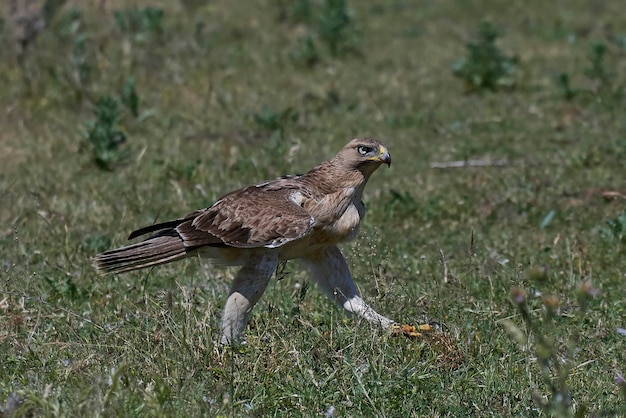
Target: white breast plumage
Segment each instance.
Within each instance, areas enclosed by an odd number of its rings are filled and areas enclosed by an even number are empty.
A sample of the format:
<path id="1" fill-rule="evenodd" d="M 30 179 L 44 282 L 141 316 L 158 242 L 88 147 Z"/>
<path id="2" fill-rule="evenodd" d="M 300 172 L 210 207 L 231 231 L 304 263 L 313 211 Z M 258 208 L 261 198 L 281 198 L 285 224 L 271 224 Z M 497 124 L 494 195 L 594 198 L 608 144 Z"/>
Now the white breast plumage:
<path id="1" fill-rule="evenodd" d="M 359 209 L 352 203 L 337 222 L 333 226 L 333 233 L 342 241 L 349 241 L 355 238 L 358 234 L 361 216 Z"/>

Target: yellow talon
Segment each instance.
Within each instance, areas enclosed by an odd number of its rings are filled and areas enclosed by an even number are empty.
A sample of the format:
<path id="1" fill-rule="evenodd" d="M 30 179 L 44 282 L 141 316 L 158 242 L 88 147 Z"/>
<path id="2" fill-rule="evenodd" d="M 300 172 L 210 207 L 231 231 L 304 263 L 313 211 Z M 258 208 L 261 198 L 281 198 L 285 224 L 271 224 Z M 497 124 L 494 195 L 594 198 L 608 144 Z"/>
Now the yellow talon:
<path id="1" fill-rule="evenodd" d="M 410 337 L 419 337 L 423 335 L 419 331 L 432 331 L 433 327 L 426 324 L 422 324 L 417 327 L 412 325 L 404 324 L 402 325 L 398 324 L 394 324 L 391 328 L 391 335 L 402 335 Z"/>

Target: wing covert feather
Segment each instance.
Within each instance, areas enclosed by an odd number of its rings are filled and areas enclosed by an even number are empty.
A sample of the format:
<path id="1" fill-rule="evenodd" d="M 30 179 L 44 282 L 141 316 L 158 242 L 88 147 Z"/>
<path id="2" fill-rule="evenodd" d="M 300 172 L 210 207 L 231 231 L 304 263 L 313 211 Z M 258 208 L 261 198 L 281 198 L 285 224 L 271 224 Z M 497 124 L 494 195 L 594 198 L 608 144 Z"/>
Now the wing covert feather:
<path id="1" fill-rule="evenodd" d="M 194 218 L 177 226 L 176 230 L 183 239 L 186 246 L 208 245 L 214 245 L 215 237 L 228 246 L 244 248 L 265 247 L 279 247 L 285 243 L 306 236 L 311 229 L 313 222 L 311 215 L 298 203 L 302 193 L 296 189 L 269 187 L 262 186 L 248 187 L 225 195 L 210 207 L 196 214 Z"/>

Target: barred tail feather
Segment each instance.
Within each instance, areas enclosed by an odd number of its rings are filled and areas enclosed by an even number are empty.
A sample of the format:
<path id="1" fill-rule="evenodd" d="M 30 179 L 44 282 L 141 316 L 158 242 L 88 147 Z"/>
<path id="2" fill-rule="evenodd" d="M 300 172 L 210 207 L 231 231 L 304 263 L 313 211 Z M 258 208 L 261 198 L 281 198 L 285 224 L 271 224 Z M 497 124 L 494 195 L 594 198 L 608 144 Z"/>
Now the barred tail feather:
<path id="1" fill-rule="evenodd" d="M 112 250 L 101 253 L 95 256 L 93 263 L 98 270 L 107 273 L 121 273 L 166 263 L 184 258 L 189 254 L 188 250 L 184 245 L 180 237 L 169 235 L 159 235 L 138 243 Z"/>

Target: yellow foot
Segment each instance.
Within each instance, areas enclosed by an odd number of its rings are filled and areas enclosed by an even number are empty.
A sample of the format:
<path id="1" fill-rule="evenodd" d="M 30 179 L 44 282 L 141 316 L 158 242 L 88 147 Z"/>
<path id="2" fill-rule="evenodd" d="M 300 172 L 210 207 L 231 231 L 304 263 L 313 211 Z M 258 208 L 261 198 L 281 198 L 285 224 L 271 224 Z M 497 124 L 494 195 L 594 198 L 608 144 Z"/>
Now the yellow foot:
<path id="1" fill-rule="evenodd" d="M 401 335 L 409 337 L 422 337 L 422 332 L 426 332 L 433 331 L 433 326 L 426 324 L 422 324 L 417 327 L 412 325 L 405 324 L 401 325 L 399 324 L 395 324 L 391 326 L 391 335 L 393 336 L 397 335 Z"/>

